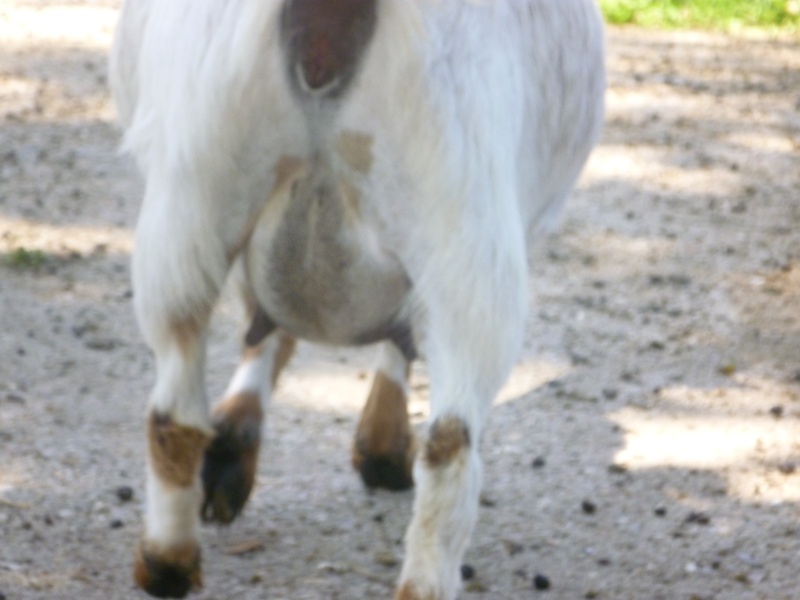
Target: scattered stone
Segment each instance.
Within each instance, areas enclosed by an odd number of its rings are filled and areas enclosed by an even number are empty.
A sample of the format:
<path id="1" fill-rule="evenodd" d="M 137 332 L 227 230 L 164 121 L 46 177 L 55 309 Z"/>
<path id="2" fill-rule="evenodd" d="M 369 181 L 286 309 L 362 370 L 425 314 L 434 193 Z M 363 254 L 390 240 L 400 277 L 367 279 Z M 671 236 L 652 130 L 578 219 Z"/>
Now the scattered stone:
<path id="1" fill-rule="evenodd" d="M 507 539 L 503 539 L 503 544 L 509 556 L 514 556 L 524 551 L 524 545 L 518 542 Z"/>
<path id="2" fill-rule="evenodd" d="M 772 416 L 777 419 L 781 418 L 783 416 L 784 412 L 784 407 L 780 405 L 777 405 L 772 407 L 769 411 Z"/>
<path id="3" fill-rule="evenodd" d="M 9 392 L 6 396 L 6 400 L 12 403 L 21 404 L 26 404 L 26 399 L 22 396 L 14 392 Z"/>
<path id="4" fill-rule="evenodd" d="M 124 485 L 116 489 L 115 493 L 118 499 L 122 502 L 128 502 L 132 500 L 134 496 L 134 490 L 130 486 Z"/>
<path id="5" fill-rule="evenodd" d="M 724 375 L 729 377 L 736 373 L 736 366 L 731 363 L 726 363 L 728 364 L 720 365 L 719 370 L 720 374 Z"/>
<path id="6" fill-rule="evenodd" d="M 609 473 L 614 474 L 624 474 L 628 472 L 627 466 L 620 464 L 615 463 L 608 466 Z"/>
<path id="7" fill-rule="evenodd" d="M 85 347 L 92 350 L 101 351 L 109 351 L 114 349 L 117 347 L 117 343 L 114 339 L 95 337 L 87 339 L 84 343 Z"/>
<path id="8" fill-rule="evenodd" d="M 488 591 L 488 589 L 484 583 L 478 580 L 474 580 L 467 583 L 465 587 L 465 591 L 473 593 L 484 593 Z"/>
<path id="9" fill-rule="evenodd" d="M 536 574 L 533 579 L 533 586 L 535 590 L 541 591 L 545 591 L 551 589 L 551 583 L 550 579 L 546 576 L 542 574 Z"/>
<path id="10" fill-rule="evenodd" d="M 706 513 L 693 511 L 686 517 L 685 522 L 690 523 L 701 525 L 706 525 L 710 524 L 711 520 L 710 516 Z"/>
<path id="11" fill-rule="evenodd" d="M 667 508 L 662 506 L 660 506 L 655 508 L 654 513 L 656 516 L 661 517 L 665 517 L 667 513 Z"/>
<path id="12" fill-rule="evenodd" d="M 543 468 L 546 464 L 546 460 L 544 457 L 540 456 L 535 458 L 534 458 L 531 464 L 532 468 L 538 469 L 539 468 Z"/>
<path id="13" fill-rule="evenodd" d="M 398 560 L 394 553 L 389 550 L 384 550 L 376 553 L 374 558 L 377 563 L 383 566 L 388 567 L 393 567 L 398 564 Z"/>
<path id="14" fill-rule="evenodd" d="M 461 577 L 463 581 L 467 581 L 472 580 L 475 576 L 475 569 L 471 565 L 467 564 L 462 564 L 460 568 Z"/>
<path id="15" fill-rule="evenodd" d="M 602 390 L 603 397 L 607 400 L 613 400 L 617 398 L 619 393 L 618 390 L 611 388 L 606 388 Z"/>
<path id="16" fill-rule="evenodd" d="M 482 493 L 480 497 L 480 506 L 490 508 L 495 507 L 497 503 L 493 498 L 489 496 L 485 493 Z"/>
<path id="17" fill-rule="evenodd" d="M 582 500 L 581 507 L 582 511 L 586 514 L 593 514 L 596 512 L 597 508 L 596 504 L 590 500 Z"/>
<path id="18" fill-rule="evenodd" d="M 588 600 L 595 600 L 593 599 L 599 598 L 599 592 L 593 589 L 589 589 L 584 595 L 584 598 Z"/>
<path id="19" fill-rule="evenodd" d="M 120 519 L 112 519 L 109 524 L 111 529 L 120 529 L 120 528 L 124 527 L 124 522 Z"/>
<path id="20" fill-rule="evenodd" d="M 225 554 L 232 556 L 239 556 L 253 552 L 259 551 L 263 549 L 265 545 L 264 541 L 259 539 L 253 539 L 249 540 L 246 540 L 242 542 L 234 544 L 225 549 Z"/>
<path id="21" fill-rule="evenodd" d="M 790 462 L 786 462 L 779 464 L 777 468 L 779 472 L 785 475 L 791 475 L 795 473 L 797 469 L 797 464 Z"/>

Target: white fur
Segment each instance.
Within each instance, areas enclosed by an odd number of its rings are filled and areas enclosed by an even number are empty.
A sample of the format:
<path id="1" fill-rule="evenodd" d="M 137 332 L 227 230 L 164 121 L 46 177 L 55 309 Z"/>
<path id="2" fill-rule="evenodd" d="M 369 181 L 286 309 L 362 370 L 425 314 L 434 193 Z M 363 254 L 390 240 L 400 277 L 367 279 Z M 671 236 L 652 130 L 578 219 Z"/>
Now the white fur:
<path id="1" fill-rule="evenodd" d="M 379 3 L 378 27 L 358 77 L 336 117 L 335 131 L 356 131 L 371 137 L 373 161 L 369 173 L 347 173 L 363 201 L 359 218 L 387 256 L 397 257 L 413 286 L 408 308 L 431 378 L 431 418 L 456 415 L 466 423 L 474 446 L 440 471 L 416 464 L 417 495 L 401 579 L 441 600 L 454 600 L 458 589 L 458 567 L 477 514 L 480 464 L 476 448 L 493 397 L 507 376 L 521 346 L 527 301 L 526 241 L 557 215 L 599 134 L 604 107 L 603 31 L 592 0 L 385 0 Z M 147 185 L 137 232 L 133 269 L 137 313 L 144 335 L 156 354 L 159 374 L 150 405 L 175 412 L 178 422 L 203 427 L 207 419 L 202 357 L 182 359 L 168 326 L 176 316 L 200 313 L 215 301 L 229 269 L 231 251 L 246 240 L 275 183 L 274 167 L 283 155 L 309 159 L 312 147 L 306 120 L 287 85 L 278 36 L 279 0 L 125 0 L 112 58 L 111 81 L 126 133 L 125 146 L 136 155 Z M 159 537 L 158 529 L 180 529 L 176 505 L 150 477 L 147 535 Z M 264 384 L 262 369 L 244 365 L 230 386 L 237 388 Z"/>
<path id="2" fill-rule="evenodd" d="M 271 382 L 275 365 L 275 359 L 280 341 L 279 335 L 273 334 L 263 341 L 259 353 L 251 352 L 245 355 L 242 361 L 238 366 L 223 396 L 224 398 L 232 397 L 243 392 L 248 392 L 257 394 L 261 400 L 262 407 L 266 408 L 271 392 Z"/>
<path id="3" fill-rule="evenodd" d="M 376 365 L 375 370 L 383 373 L 396 384 L 400 387 L 404 396 L 408 396 L 408 371 L 409 365 L 407 360 L 403 354 L 394 343 L 388 342 L 380 344 L 380 351 Z"/>

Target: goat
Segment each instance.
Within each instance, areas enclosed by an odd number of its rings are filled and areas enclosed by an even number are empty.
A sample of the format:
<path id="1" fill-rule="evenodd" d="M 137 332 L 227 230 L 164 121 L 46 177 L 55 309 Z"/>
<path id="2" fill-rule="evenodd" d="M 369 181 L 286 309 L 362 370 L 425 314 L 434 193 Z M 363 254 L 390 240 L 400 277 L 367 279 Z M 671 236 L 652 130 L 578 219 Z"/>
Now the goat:
<path id="1" fill-rule="evenodd" d="M 201 519 L 228 523 L 239 514 L 253 486 L 265 404 L 297 338 L 341 345 L 382 344 L 376 377 L 356 432 L 351 458 L 368 487 L 417 488 L 395 600 L 454 600 L 460 587 L 459 566 L 478 514 L 481 467 L 478 446 L 490 405 L 521 349 L 528 298 L 527 245 L 558 212 L 577 179 L 602 127 L 605 82 L 603 27 L 593 0 L 124 0 L 111 57 L 111 86 L 125 132 L 124 147 L 135 156 L 146 183 L 131 261 L 135 308 L 141 332 L 156 357 L 157 375 L 148 406 L 148 462 L 144 536 L 135 554 L 134 578 L 139 586 L 158 597 L 181 597 L 202 584 L 198 532 Z M 205 336 L 212 309 L 229 274 L 237 281 L 249 320 L 242 359 L 222 400 L 211 410 L 204 387 Z M 406 406 L 407 370 L 419 351 L 429 365 L 431 410 L 424 440 L 414 443 Z"/>

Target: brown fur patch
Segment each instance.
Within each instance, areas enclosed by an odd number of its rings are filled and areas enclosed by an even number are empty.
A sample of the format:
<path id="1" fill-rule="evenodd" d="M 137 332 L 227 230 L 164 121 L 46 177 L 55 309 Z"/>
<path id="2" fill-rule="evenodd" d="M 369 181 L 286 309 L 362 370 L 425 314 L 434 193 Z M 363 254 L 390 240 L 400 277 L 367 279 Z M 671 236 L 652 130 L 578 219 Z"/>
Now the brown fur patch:
<path id="1" fill-rule="evenodd" d="M 415 452 L 415 440 L 409 424 L 406 395 L 401 385 L 379 371 L 374 378 L 372 388 L 358 425 L 352 452 L 352 464 L 361 474 L 363 480 L 368 487 L 379 487 L 395 490 L 407 489 L 413 485 L 412 469 Z"/>
<path id="2" fill-rule="evenodd" d="M 413 585 L 409 582 L 406 582 L 398 588 L 394 596 L 394 600 L 438 600 L 431 595 L 426 595 L 424 596 L 417 592 Z"/>
<path id="3" fill-rule="evenodd" d="M 150 417 L 148 425 L 149 448 L 152 467 L 161 481 L 182 488 L 190 487 L 198 474 L 204 452 L 211 440 L 211 436 L 203 431 L 174 423 L 170 415 L 161 414 L 154 411 Z"/>
<path id="4" fill-rule="evenodd" d="M 357 430 L 357 439 L 363 443 L 362 450 L 365 454 L 374 455 L 404 454 L 410 442 L 411 434 L 408 417 L 406 396 L 401 386 L 382 372 L 378 371 L 375 376 L 368 400 L 363 410 Z M 359 459 L 354 455 L 354 464 Z"/>
<path id="5" fill-rule="evenodd" d="M 194 542 L 189 542 L 167 549 L 162 549 L 149 546 L 148 542 L 142 541 L 137 549 L 134 560 L 134 580 L 139 587 L 157 595 L 167 595 L 174 597 L 181 595 L 179 590 L 185 589 L 184 595 L 189 591 L 202 589 L 201 553 L 198 545 Z"/>
<path id="6" fill-rule="evenodd" d="M 272 191 L 273 195 L 279 191 L 300 173 L 306 166 L 306 161 L 298 157 L 287 155 L 283 155 L 274 166 L 275 180 Z"/>
<path id="7" fill-rule="evenodd" d="M 170 322 L 170 329 L 174 336 L 183 355 L 186 356 L 192 355 L 196 350 L 202 327 L 201 323 L 202 319 L 191 316 L 181 317 Z"/>
<path id="8" fill-rule="evenodd" d="M 343 131 L 339 136 L 336 142 L 336 150 L 338 154 L 350 168 L 359 173 L 364 174 L 369 173 L 373 163 L 373 157 L 372 148 L 373 140 L 371 136 L 353 131 Z"/>
<path id="9" fill-rule="evenodd" d="M 245 391 L 225 398 L 216 405 L 214 409 L 214 420 L 218 420 L 224 418 L 229 421 L 237 422 L 247 419 L 261 421 L 263 417 L 263 411 L 259 395 L 253 392 Z"/>
<path id="10" fill-rule="evenodd" d="M 439 467 L 449 465 L 461 451 L 470 445 L 469 431 L 465 423 L 459 417 L 439 417 L 431 426 L 425 450 L 425 460 L 430 467 Z"/>
<path id="11" fill-rule="evenodd" d="M 296 345 L 296 339 L 286 333 L 281 333 L 274 359 L 271 380 L 273 388 L 277 382 L 279 375 L 288 363 L 294 353 Z"/>

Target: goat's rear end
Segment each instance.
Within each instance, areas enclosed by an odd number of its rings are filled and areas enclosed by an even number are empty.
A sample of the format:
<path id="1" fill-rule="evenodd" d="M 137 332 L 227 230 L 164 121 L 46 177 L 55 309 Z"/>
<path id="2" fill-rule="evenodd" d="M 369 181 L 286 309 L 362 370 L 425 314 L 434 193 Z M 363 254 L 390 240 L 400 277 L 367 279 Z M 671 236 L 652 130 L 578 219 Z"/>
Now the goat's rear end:
<path id="1" fill-rule="evenodd" d="M 407 532 L 404 564 L 395 593 L 396 600 L 455 600 L 460 584 L 459 567 L 478 513 L 481 470 L 478 448 L 487 413 L 521 346 L 528 303 L 526 245 L 559 212 L 598 137 L 604 110 L 603 26 L 592 0 L 125 0 L 112 57 L 112 87 L 126 133 L 125 146 L 136 156 L 146 182 L 133 262 L 136 311 L 142 332 L 157 359 L 157 379 L 149 403 L 147 501 L 144 536 L 136 555 L 135 581 L 154 596 L 181 597 L 200 584 L 199 516 L 227 523 L 239 514 L 254 484 L 264 409 L 295 338 L 347 345 L 382 343 L 374 386 L 356 432 L 352 460 L 367 485 L 401 489 L 416 484 L 413 518 Z M 229 272 L 236 278 L 250 320 L 240 364 L 222 401 L 211 412 L 204 387 L 205 335 L 212 309 Z M 408 364 L 418 353 L 429 363 L 431 416 L 422 441 L 414 442 L 405 405 Z"/>

